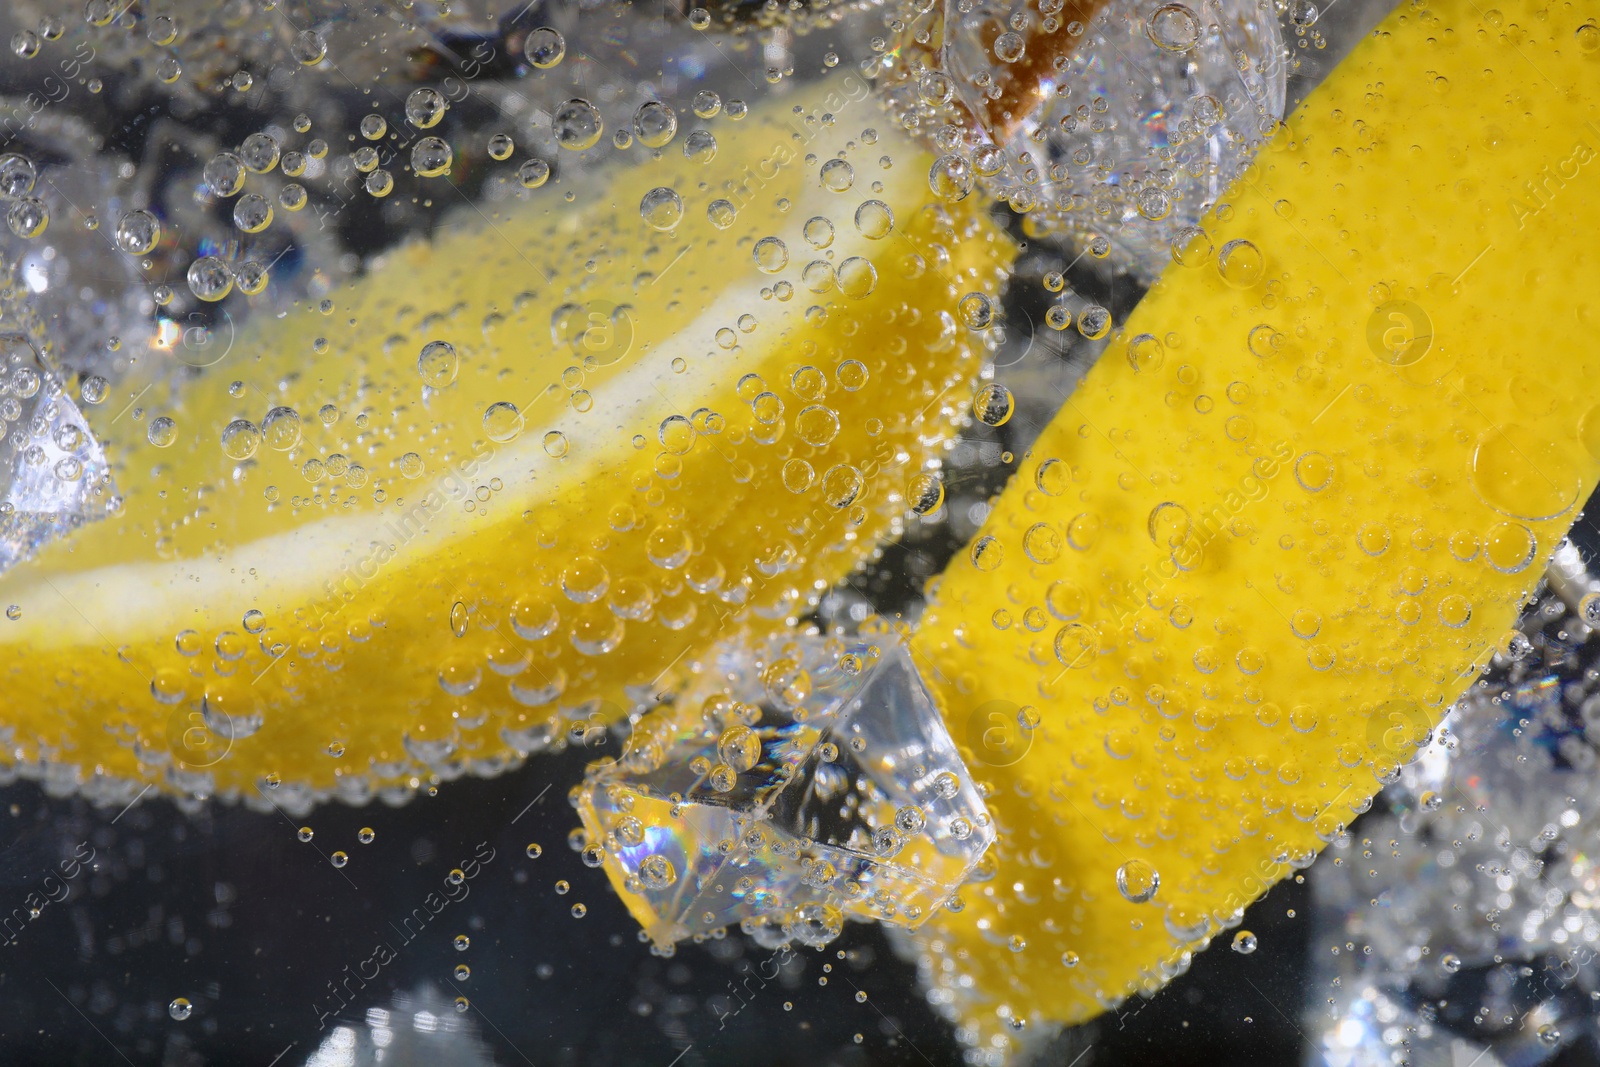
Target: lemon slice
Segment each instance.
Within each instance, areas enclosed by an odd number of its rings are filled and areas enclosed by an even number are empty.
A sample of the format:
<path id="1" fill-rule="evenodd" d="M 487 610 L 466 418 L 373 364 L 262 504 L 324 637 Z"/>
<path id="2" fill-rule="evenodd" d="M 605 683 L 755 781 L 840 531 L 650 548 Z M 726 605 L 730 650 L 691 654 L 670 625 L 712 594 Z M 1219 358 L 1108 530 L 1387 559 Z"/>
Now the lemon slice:
<path id="1" fill-rule="evenodd" d="M 0 578 L 0 601 L 21 611 L 0 627 L 6 763 L 109 798 L 145 782 L 184 792 L 252 796 L 262 781 L 309 795 L 406 794 L 434 776 L 491 771 L 564 736 L 572 720 L 606 721 L 735 620 L 779 626 L 852 568 L 899 519 L 904 488 L 962 410 L 982 351 L 951 314 L 964 292 L 994 290 L 1015 251 L 975 205 L 928 206 L 927 159 L 876 119 L 860 80 L 847 75 L 691 136 L 636 166 L 618 166 L 576 188 L 558 180 L 517 204 L 469 210 L 433 242 L 399 248 L 362 279 L 244 332 L 222 359 L 191 378 L 178 378 L 159 349 L 140 359 L 155 371 L 104 408 L 94 428 L 114 461 L 126 506 Z"/>
<path id="2" fill-rule="evenodd" d="M 1272 884 L 1303 866 L 1366 805 L 1491 656 L 1600 473 L 1592 284 L 1600 274 L 1600 200 L 1585 192 L 1600 146 L 1594 87 L 1600 83 L 1600 29 L 1575 5 L 1504 4 L 1486 15 L 1468 0 L 1399 9 L 1304 104 L 1193 238 L 1039 440 L 972 545 L 946 572 L 913 647 L 978 778 L 988 780 L 999 838 L 988 880 L 964 887 L 964 909 L 932 920 L 922 936 L 924 976 L 981 1045 L 999 1055 L 1030 1024 L 1074 1023 L 1162 985 Z"/>

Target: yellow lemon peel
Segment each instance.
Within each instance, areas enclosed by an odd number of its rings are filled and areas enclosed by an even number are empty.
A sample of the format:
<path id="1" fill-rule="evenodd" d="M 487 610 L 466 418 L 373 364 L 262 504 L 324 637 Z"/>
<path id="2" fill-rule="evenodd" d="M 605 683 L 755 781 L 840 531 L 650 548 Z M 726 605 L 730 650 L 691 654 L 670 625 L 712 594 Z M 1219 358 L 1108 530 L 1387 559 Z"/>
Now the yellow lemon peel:
<path id="1" fill-rule="evenodd" d="M 253 796 L 262 781 L 352 797 L 415 789 L 433 773 L 489 772 L 565 735 L 573 720 L 605 722 L 733 622 L 777 627 L 852 569 L 902 514 L 904 485 L 962 412 L 982 349 L 948 312 L 966 291 L 994 291 L 1016 250 L 976 204 L 930 206 L 925 155 L 892 129 L 875 130 L 864 83 L 844 75 L 718 129 L 714 163 L 670 151 L 651 165 L 607 171 L 563 202 L 559 181 L 520 205 L 478 208 L 430 243 L 400 247 L 363 279 L 247 331 L 217 364 L 173 385 L 164 365 L 137 401 L 143 424 L 116 398 L 94 419 L 126 501 L 120 514 L 81 530 L 0 578 L 0 601 L 22 610 L 0 627 L 5 763 L 109 799 L 142 782 L 177 792 Z M 853 168 L 854 184 L 819 182 L 818 162 L 839 155 Z M 156 448 L 145 428 L 155 416 L 176 420 L 176 443 Z"/>
<path id="2" fill-rule="evenodd" d="M 985 1048 L 1015 1041 L 1011 1021 L 1072 1024 L 1163 985 L 1251 900 L 1304 864 L 1362 807 L 1487 662 L 1600 473 L 1600 454 L 1581 428 L 1595 425 L 1594 281 L 1600 274 L 1596 96 L 1600 56 L 1582 48 L 1583 6 L 1511 2 L 1486 15 L 1467 0 L 1403 5 L 1308 99 L 1210 217 L 1040 438 L 978 535 L 983 566 L 960 556 L 939 582 L 913 647 L 978 778 L 988 782 L 1000 837 L 985 879 L 962 888 L 963 909 L 935 918 L 921 936 L 925 980 Z M 1047 612 L 1043 631 L 991 623 L 1033 608 Z M 1061 552 L 1029 553 L 1031 529 L 1052 530 Z"/>

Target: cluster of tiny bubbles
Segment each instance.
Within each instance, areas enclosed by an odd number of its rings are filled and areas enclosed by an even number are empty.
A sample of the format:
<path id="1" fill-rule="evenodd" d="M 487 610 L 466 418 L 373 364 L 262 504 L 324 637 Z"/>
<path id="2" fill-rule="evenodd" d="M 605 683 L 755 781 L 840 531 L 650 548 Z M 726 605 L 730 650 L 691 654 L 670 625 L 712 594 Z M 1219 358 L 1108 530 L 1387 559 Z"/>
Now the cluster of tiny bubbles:
<path id="1" fill-rule="evenodd" d="M 36 169 L 30 158 L 16 153 L 0 154 L 0 199 L 9 202 L 6 212 L 7 226 L 15 236 L 30 239 L 44 234 L 50 219 L 49 210 L 42 199 L 32 195 L 37 177 Z"/>

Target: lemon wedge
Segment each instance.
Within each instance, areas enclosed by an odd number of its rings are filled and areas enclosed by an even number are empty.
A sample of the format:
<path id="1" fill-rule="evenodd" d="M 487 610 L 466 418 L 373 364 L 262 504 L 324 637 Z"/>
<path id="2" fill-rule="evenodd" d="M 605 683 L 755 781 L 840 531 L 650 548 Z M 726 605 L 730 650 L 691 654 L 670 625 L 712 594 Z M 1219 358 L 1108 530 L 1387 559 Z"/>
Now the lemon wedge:
<path id="1" fill-rule="evenodd" d="M 576 185 L 558 179 L 517 204 L 468 210 L 435 240 L 396 249 L 356 282 L 246 329 L 216 365 L 179 376 L 159 349 L 139 360 L 151 369 L 95 417 L 125 503 L 120 513 L 50 546 L 0 578 L 0 602 L 20 610 L 0 627 L 0 721 L 10 739 L 0 760 L 64 787 L 113 798 L 150 782 L 177 792 L 251 797 L 263 781 L 300 797 L 404 795 L 436 777 L 492 771 L 565 737 L 572 722 L 607 722 L 731 624 L 781 626 L 859 562 L 903 514 L 905 487 L 963 411 L 983 351 L 952 316 L 961 295 L 996 288 L 1015 250 L 974 204 L 929 206 L 926 156 L 878 120 L 860 79 L 843 75 Z"/>
<path id="2" fill-rule="evenodd" d="M 1272 884 L 1301 868 L 1368 803 L 1495 651 L 1600 473 L 1594 344 L 1600 168 L 1600 30 L 1580 4 L 1505 3 L 1486 13 L 1468 0 L 1401 6 L 1312 94 L 1203 225 L 1034 446 L 969 549 L 945 573 L 912 646 L 977 777 L 988 780 L 999 837 L 987 879 L 963 888 L 964 908 L 933 919 L 921 935 L 924 978 L 985 1051 L 1003 1056 L 1027 1029 L 1086 1020 L 1132 995 L 1154 993 Z"/>

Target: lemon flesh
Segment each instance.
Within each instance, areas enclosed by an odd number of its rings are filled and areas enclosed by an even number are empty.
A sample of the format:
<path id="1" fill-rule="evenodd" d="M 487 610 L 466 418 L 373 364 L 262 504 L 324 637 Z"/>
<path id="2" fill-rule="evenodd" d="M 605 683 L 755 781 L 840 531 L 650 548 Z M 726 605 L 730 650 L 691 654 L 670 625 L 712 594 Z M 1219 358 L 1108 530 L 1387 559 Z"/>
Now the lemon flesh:
<path id="1" fill-rule="evenodd" d="M 874 132 L 862 82 L 845 76 L 715 127 L 716 157 L 708 164 L 673 147 L 646 165 L 615 168 L 564 199 L 560 181 L 505 209 L 480 208 L 431 243 L 403 246 L 358 282 L 244 333 L 221 362 L 176 385 L 161 365 L 138 400 L 145 422 L 108 403 L 94 428 L 115 460 L 125 508 L 0 577 L 0 601 L 22 611 L 0 627 L 0 721 L 10 736 L 0 761 L 108 798 L 146 782 L 179 792 L 252 796 L 264 780 L 302 796 L 404 794 L 435 775 L 491 771 L 565 735 L 571 720 L 608 721 L 732 623 L 779 626 L 857 564 L 902 514 L 903 489 L 963 409 L 982 353 L 951 316 L 962 293 L 995 289 L 1014 251 L 974 205 L 928 206 L 927 158 L 887 128 Z M 156 448 L 145 427 L 163 415 L 177 421 L 177 442 Z"/>
<path id="2" fill-rule="evenodd" d="M 1040 438 L 970 548 L 944 574 L 913 648 L 978 779 L 987 779 L 999 835 L 989 879 L 963 888 L 964 910 L 935 918 L 922 934 L 924 976 L 985 1048 L 1016 1041 L 1011 1020 L 1075 1023 L 1166 982 L 1248 903 L 1303 864 L 1361 810 L 1493 654 L 1600 472 L 1595 231 L 1600 222 L 1599 30 L 1582 4 L 1507 3 L 1486 15 L 1468 0 L 1402 6 L 1307 100 L 1126 322 L 1126 328 Z"/>

